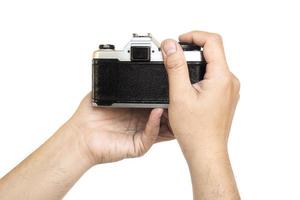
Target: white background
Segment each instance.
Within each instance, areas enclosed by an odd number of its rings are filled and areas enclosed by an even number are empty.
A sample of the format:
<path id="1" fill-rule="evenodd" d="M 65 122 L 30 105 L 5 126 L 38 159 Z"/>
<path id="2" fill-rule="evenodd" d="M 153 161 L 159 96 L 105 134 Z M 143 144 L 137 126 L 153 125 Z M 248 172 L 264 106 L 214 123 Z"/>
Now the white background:
<path id="1" fill-rule="evenodd" d="M 241 97 L 232 128 L 229 146 L 232 163 L 241 195 L 243 199 L 300 199 L 299 187 L 300 173 L 300 95 L 300 55 L 299 7 L 297 0 L 274 1 L 260 0 L 242 1 L 238 0 L 216 1 L 189 0 L 179 1 L 116 1 L 112 0 L 100 1 L 85 0 L 79 1 L 1 0 L 0 5 L 0 176 L 4 175 L 54 133 L 59 126 L 71 116 L 81 99 L 91 88 L 91 55 L 100 43 L 115 43 L 117 48 L 122 48 L 130 40 L 132 32 L 150 32 L 160 41 L 166 38 L 176 38 L 181 33 L 195 29 L 217 32 L 223 35 L 227 58 L 232 71 L 238 76 L 241 82 Z M 156 145 L 143 158 L 96 166 L 86 173 L 67 195 L 64 199 L 144 199 L 148 200 L 159 199 L 192 199 L 190 179 L 187 167 L 178 145 L 174 141 Z"/>

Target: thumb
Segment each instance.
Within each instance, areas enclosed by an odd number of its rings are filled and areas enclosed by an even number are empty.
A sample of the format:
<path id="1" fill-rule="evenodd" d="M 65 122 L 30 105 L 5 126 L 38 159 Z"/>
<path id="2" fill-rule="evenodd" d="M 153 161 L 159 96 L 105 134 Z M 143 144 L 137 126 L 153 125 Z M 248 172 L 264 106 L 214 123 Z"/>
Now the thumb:
<path id="1" fill-rule="evenodd" d="M 169 86 L 169 93 L 170 101 L 173 100 L 177 99 L 182 97 L 183 95 L 191 86 L 187 64 L 184 55 L 183 51 L 181 47 L 176 41 L 171 39 L 166 39 L 168 40 L 163 41 L 161 46 L 163 55 L 164 62 L 168 76 Z"/>
<path id="2" fill-rule="evenodd" d="M 142 134 L 139 135 L 140 139 L 139 137 L 141 143 L 138 143 L 138 145 L 144 148 L 137 152 L 139 156 L 147 152 L 157 139 L 160 129 L 160 127 L 161 117 L 163 113 L 163 109 L 161 108 L 156 108 L 152 110 L 147 121 L 145 129 Z"/>

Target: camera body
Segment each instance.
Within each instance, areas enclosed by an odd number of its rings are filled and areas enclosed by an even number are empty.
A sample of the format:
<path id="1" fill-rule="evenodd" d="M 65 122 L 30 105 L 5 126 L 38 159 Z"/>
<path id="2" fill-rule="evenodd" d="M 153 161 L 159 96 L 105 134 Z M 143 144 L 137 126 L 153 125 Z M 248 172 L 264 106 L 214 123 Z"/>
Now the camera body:
<path id="1" fill-rule="evenodd" d="M 114 45 L 108 44 L 103 44 L 99 46 L 99 50 L 96 50 L 93 55 L 92 74 L 92 102 L 93 106 L 114 107 L 125 107 L 148 108 L 160 107 L 164 108 L 168 108 L 168 80 L 159 43 L 153 38 L 151 34 L 143 35 L 133 34 L 133 38 L 128 43 L 123 50 L 115 50 Z M 179 43 L 183 49 L 188 66 L 191 83 L 196 83 L 203 79 L 205 72 L 206 64 L 201 47 L 192 44 L 184 43 Z"/>

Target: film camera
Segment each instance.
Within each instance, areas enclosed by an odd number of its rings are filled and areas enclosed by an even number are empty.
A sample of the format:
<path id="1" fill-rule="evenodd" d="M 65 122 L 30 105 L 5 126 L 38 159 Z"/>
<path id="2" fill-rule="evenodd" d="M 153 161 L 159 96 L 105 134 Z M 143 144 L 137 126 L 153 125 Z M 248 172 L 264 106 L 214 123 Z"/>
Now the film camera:
<path id="1" fill-rule="evenodd" d="M 93 106 L 118 107 L 131 107 L 150 108 L 157 107 L 168 108 L 168 83 L 167 74 L 164 65 L 160 45 L 150 34 L 144 35 L 133 34 L 133 38 L 128 43 L 123 50 L 115 50 L 115 46 L 111 44 L 101 44 L 98 49 L 93 53 L 92 78 L 92 100 Z M 183 50 L 188 66 L 191 83 L 195 83 L 203 79 L 205 72 L 206 64 L 201 47 L 187 43 L 179 43 Z"/>

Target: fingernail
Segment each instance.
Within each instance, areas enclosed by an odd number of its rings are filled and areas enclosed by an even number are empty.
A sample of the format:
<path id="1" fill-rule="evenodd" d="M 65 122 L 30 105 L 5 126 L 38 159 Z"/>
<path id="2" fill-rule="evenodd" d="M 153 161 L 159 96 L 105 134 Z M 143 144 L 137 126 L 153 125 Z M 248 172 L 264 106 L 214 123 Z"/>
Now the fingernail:
<path id="1" fill-rule="evenodd" d="M 169 56 L 175 53 L 177 49 L 176 43 L 175 42 L 171 40 L 168 40 L 164 42 L 163 45 L 163 50 L 167 56 Z"/>

